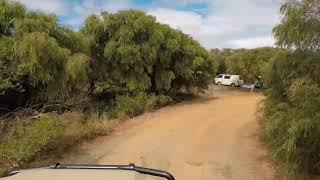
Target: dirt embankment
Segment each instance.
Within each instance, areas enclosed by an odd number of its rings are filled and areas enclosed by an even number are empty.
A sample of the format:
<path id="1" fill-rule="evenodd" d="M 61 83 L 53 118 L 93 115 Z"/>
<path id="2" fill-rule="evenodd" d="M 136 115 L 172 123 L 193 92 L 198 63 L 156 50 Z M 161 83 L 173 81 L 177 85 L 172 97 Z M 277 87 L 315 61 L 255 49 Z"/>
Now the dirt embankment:
<path id="1" fill-rule="evenodd" d="M 272 179 L 273 171 L 265 160 L 265 151 L 259 142 L 256 132 L 258 126 L 255 115 L 258 102 L 263 98 L 261 94 L 253 94 L 245 92 L 227 91 L 222 92 L 220 91 L 213 96 L 207 97 L 193 101 L 183 103 L 140 116 L 129 121 L 120 126 L 112 136 L 99 138 L 93 142 L 81 145 L 77 152 L 64 161 L 69 163 L 102 164 L 122 164 L 135 163 L 136 165 L 165 170 L 172 172 L 178 180 L 250 180 L 267 180 Z"/>

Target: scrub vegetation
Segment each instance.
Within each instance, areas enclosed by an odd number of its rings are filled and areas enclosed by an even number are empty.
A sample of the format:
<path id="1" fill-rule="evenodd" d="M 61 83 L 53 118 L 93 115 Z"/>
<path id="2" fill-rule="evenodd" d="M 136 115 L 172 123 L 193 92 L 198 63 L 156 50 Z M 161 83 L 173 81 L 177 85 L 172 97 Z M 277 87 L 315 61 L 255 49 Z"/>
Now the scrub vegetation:
<path id="1" fill-rule="evenodd" d="M 319 51 L 320 43 L 320 2 L 317 0 L 289 0 L 281 7 L 282 19 L 281 23 L 274 28 L 274 34 L 277 41 L 277 45 L 292 49 L 287 52 L 282 52 L 277 55 L 270 65 L 266 78 L 269 88 L 266 93 L 267 97 L 264 104 L 262 120 L 264 134 L 270 148 L 271 157 L 280 162 L 281 172 L 283 179 L 296 177 L 301 174 L 320 174 L 320 120 L 320 55 Z M 310 179 L 310 177 L 299 177 L 296 179 Z"/>
<path id="2" fill-rule="evenodd" d="M 286 0 L 283 4 L 280 11 L 282 15 L 281 23 L 274 28 L 273 31 L 276 42 L 277 48 L 237 49 L 214 49 L 210 51 L 218 62 L 217 74 L 224 73 L 237 74 L 244 75 L 246 82 L 251 83 L 258 76 L 262 76 L 262 80 L 266 88 L 265 94 L 266 98 L 264 101 L 260 116 L 262 127 L 263 136 L 269 147 L 271 157 L 279 166 L 279 171 L 280 179 L 310 179 L 309 175 L 320 175 L 320 169 L 320 92 L 320 1 L 316 0 Z M 306 173 L 309 177 L 305 177 Z"/>
<path id="3" fill-rule="evenodd" d="M 57 16 L 53 14 L 48 14 L 38 11 L 29 11 L 21 4 L 5 0 L 0 0 L 0 109 L 1 113 L 0 122 L 0 174 L 10 171 L 50 151 L 62 152 L 66 148 L 82 140 L 93 138 L 100 135 L 107 135 L 122 120 L 175 102 L 180 98 L 182 93 L 197 93 L 208 85 L 216 71 L 216 63 L 210 53 L 189 36 L 166 25 L 158 23 L 154 17 L 140 11 L 123 11 L 113 14 L 106 12 L 88 17 L 79 31 L 75 31 L 60 24 Z"/>
<path id="4" fill-rule="evenodd" d="M 266 97 L 261 108 L 260 119 L 263 137 L 269 148 L 270 155 L 279 167 L 279 174 L 282 179 L 307 179 L 311 177 L 298 177 L 302 174 L 320 175 L 320 27 L 320 0 L 286 0 L 281 8 L 282 20 L 273 30 L 277 48 L 268 47 L 252 49 L 213 49 L 208 51 L 188 35 L 157 22 L 155 18 L 143 12 L 134 10 L 111 13 L 106 12 L 88 17 L 79 31 L 75 31 L 60 24 L 57 15 L 35 11 L 30 11 L 20 4 L 5 0 L 0 0 L 0 165 L 0 175 L 19 167 L 50 152 L 61 152 L 76 143 L 110 133 L 122 120 L 177 102 L 187 95 L 196 94 L 206 88 L 216 74 L 226 73 L 243 75 L 247 83 L 251 83 L 260 75 L 266 88 L 265 93 Z"/>

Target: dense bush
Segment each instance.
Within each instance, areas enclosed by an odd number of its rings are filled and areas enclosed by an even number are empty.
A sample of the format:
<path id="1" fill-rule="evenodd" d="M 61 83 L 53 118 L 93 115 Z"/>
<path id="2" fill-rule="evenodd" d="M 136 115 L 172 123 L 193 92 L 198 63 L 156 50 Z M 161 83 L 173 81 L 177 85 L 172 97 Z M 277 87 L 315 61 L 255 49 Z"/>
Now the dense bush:
<path id="1" fill-rule="evenodd" d="M 48 147 L 49 144 L 61 138 L 64 127 L 62 125 L 60 121 L 58 121 L 51 116 L 42 116 L 38 118 L 31 124 L 26 126 L 22 125 L 18 126 L 14 135 L 5 138 L 0 141 L 0 160 L 2 165 L 1 169 L 11 169 L 17 167 L 41 151 Z"/>
<path id="2" fill-rule="evenodd" d="M 320 105 L 320 54 L 318 50 L 320 46 L 319 36 L 320 24 L 320 17 L 318 16 L 320 12 L 320 2 L 316 0 L 305 0 L 301 1 L 295 0 L 287 0 L 280 11 L 284 14 L 281 24 L 277 26 L 274 30 L 278 45 L 296 48 L 279 54 L 272 62 L 267 73 L 267 82 L 270 88 L 267 92 L 263 116 L 263 128 L 267 141 L 269 142 L 271 153 L 276 160 L 280 160 L 280 164 L 284 166 L 286 171 L 292 175 L 299 173 L 320 173 L 320 120 L 320 113 L 319 109 Z"/>
<path id="3" fill-rule="evenodd" d="M 2 134 L 0 141 L 0 161 L 1 165 L 0 170 L 0 176 L 9 170 L 16 168 L 33 159 L 37 156 L 43 157 L 63 154 L 68 147 L 85 139 L 90 139 L 108 134 L 119 124 L 119 120 L 110 120 L 106 114 L 102 114 L 98 115 L 97 113 L 86 115 L 80 112 L 69 112 L 62 115 L 48 114 L 39 114 L 33 117 L 30 117 L 28 121 L 20 122 L 15 122 L 18 124 L 14 129 L 14 133 L 10 129 L 10 133 Z M 44 154 L 50 151 L 54 154 Z M 17 119 L 13 119 L 10 121 L 20 121 Z M 54 163 L 53 161 L 48 163 Z"/>
<path id="4" fill-rule="evenodd" d="M 86 77 L 89 72 L 88 62 L 90 58 L 86 55 L 89 49 L 89 44 L 85 37 L 80 33 L 71 31 L 58 25 L 58 18 L 53 15 L 49 15 L 39 12 L 35 12 L 27 11 L 22 5 L 10 1 L 0 0 L 0 24 L 1 28 L 0 33 L 0 63 L 1 67 L 0 76 L 0 99 L 10 99 L 7 101 L 15 101 L 11 92 L 16 92 L 24 97 L 22 104 L 31 103 L 68 97 L 69 93 L 76 88 L 84 88 L 88 81 Z M 78 82 L 77 86 L 73 82 Z"/>
<path id="5" fill-rule="evenodd" d="M 88 17 L 80 31 L 76 32 L 60 24 L 57 16 L 53 14 L 47 14 L 37 11 L 30 11 L 20 4 L 10 0 L 0 0 L 0 115 L 6 114 L 0 117 L 0 169 L 6 171 L 16 167 L 49 150 L 58 150 L 73 144 L 79 140 L 106 134 L 117 124 L 117 120 L 110 121 L 109 117 L 116 118 L 131 117 L 172 103 L 175 95 L 181 93 L 181 89 L 193 90 L 198 90 L 206 87 L 215 73 L 216 63 L 210 54 L 197 42 L 187 35 L 166 25 L 158 23 L 154 17 L 140 11 L 124 11 L 112 14 L 106 12 Z M 74 114 L 69 112 L 79 112 Z"/>
<path id="6" fill-rule="evenodd" d="M 212 58 L 209 53 L 190 37 L 179 31 L 173 29 L 168 26 L 157 23 L 155 18 L 140 11 L 125 11 L 114 14 L 104 13 L 101 14 L 102 18 L 96 16 L 92 16 L 87 19 L 84 26 L 81 31 L 91 39 L 91 55 L 93 58 L 91 65 L 92 70 L 91 77 L 91 90 L 95 90 L 97 85 L 103 84 L 103 89 L 107 89 L 115 86 L 127 92 L 140 91 L 158 93 L 167 93 L 173 89 L 178 89 L 182 87 L 197 87 L 201 88 L 206 87 L 212 76 L 215 71 L 215 62 Z"/>
<path id="7" fill-rule="evenodd" d="M 77 92 L 84 92 L 88 90 L 90 95 L 102 92 L 106 94 L 112 89 L 112 93 L 121 94 L 139 92 L 166 94 L 174 90 L 178 91 L 181 87 L 192 88 L 205 88 L 211 79 L 215 71 L 215 62 L 207 51 L 197 42 L 187 35 L 166 25 L 158 23 L 154 17 L 140 11 L 125 11 L 112 14 L 104 12 L 99 16 L 94 15 L 87 18 L 83 27 L 80 32 L 75 32 L 59 24 L 57 16 L 27 10 L 21 5 L 12 1 L 0 0 L 0 24 L 1 28 L 0 35 L 0 63 L 1 67 L 0 78 L 0 98 L 4 102 L 12 100 L 13 96 L 20 94 L 23 102 L 17 103 L 16 107 L 21 105 L 57 100 L 63 100 Z"/>
<path id="8" fill-rule="evenodd" d="M 268 82 L 270 86 L 267 93 L 267 99 L 265 105 L 265 111 L 264 128 L 268 141 L 271 143 L 273 155 L 278 159 L 282 160 L 292 168 L 293 172 L 300 172 L 306 170 L 313 172 L 320 172 L 320 165 L 319 167 L 320 158 L 319 154 L 320 148 L 320 113 L 319 109 L 320 105 L 320 66 L 319 61 L 320 57 L 319 53 L 296 52 L 279 55 L 275 60 L 272 66 L 273 71 L 270 72 Z"/>
<path id="9" fill-rule="evenodd" d="M 129 95 L 125 95 L 117 96 L 115 100 L 113 112 L 114 112 L 114 116 L 122 118 L 127 116 L 132 117 L 140 114 L 144 112 L 145 111 L 149 111 L 155 109 L 155 108 L 164 106 L 169 104 L 173 101 L 169 96 L 165 96 L 163 95 L 157 96 L 153 94 L 150 94 L 142 93 L 141 92 L 131 96 Z"/>

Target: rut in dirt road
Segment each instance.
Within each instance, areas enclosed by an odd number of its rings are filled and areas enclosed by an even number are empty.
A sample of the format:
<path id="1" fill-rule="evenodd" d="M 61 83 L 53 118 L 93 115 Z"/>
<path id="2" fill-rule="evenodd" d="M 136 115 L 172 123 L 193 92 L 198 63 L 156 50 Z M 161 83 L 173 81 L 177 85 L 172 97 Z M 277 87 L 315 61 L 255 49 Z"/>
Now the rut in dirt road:
<path id="1" fill-rule="evenodd" d="M 257 105 L 262 98 L 262 95 L 239 92 L 225 92 L 214 96 L 180 104 L 162 109 L 152 113 L 147 113 L 131 120 L 121 125 L 114 134 L 108 137 L 99 138 L 92 143 L 83 144 L 79 150 L 80 154 L 75 155 L 66 161 L 74 163 L 115 164 L 122 164 L 135 163 L 136 165 L 165 170 L 173 173 L 176 179 L 187 180 L 251 180 L 272 179 L 272 170 L 264 160 L 265 152 L 258 140 L 256 133 L 258 126 L 255 116 Z"/>

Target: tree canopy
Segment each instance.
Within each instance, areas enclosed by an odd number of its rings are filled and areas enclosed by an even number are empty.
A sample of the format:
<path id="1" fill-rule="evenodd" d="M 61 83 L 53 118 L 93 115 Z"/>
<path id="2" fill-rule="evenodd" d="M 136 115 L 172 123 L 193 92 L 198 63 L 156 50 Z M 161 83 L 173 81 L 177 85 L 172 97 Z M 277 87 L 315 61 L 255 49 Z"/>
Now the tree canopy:
<path id="1" fill-rule="evenodd" d="M 92 82 L 103 82 L 106 86 L 115 85 L 130 91 L 148 91 L 155 92 L 168 91 L 174 88 L 179 88 L 183 86 L 192 87 L 202 87 L 206 86 L 211 78 L 211 74 L 215 71 L 215 63 L 207 51 L 198 44 L 195 40 L 179 31 L 173 29 L 168 26 L 157 23 L 155 18 L 140 11 L 124 11 L 114 14 L 102 13 L 101 18 L 97 16 L 92 16 L 87 19 L 84 26 L 81 31 L 91 39 L 91 56 L 94 58 L 91 64 L 92 72 Z"/>
<path id="2" fill-rule="evenodd" d="M 272 148 L 273 157 L 281 161 L 289 172 L 293 174 L 309 172 L 319 174 L 320 170 L 320 160 L 319 155 L 320 147 L 319 143 L 320 129 L 319 119 L 320 93 L 320 54 L 319 50 L 320 44 L 320 0 L 287 0 L 282 7 L 281 10 L 283 16 L 280 24 L 274 28 L 274 33 L 278 46 L 291 48 L 290 50 L 278 54 L 270 65 L 269 70 L 266 77 L 269 85 L 264 111 L 265 116 L 264 127 L 266 137 L 269 141 Z"/>
<path id="3" fill-rule="evenodd" d="M 274 28 L 274 34 L 277 41 L 277 45 L 287 47 L 292 47 L 304 50 L 313 50 L 320 51 L 320 5 L 319 0 L 287 0 L 281 8 L 281 12 L 283 16 L 282 20 L 280 24 Z"/>
<path id="4" fill-rule="evenodd" d="M 17 90 L 25 93 L 30 101 L 34 95 L 43 99 L 52 99 L 67 96 L 69 91 L 74 87 L 68 82 L 80 81 L 78 77 L 85 82 L 87 78 L 83 77 L 84 71 L 88 71 L 88 62 L 90 58 L 85 54 L 88 53 L 89 47 L 85 37 L 80 33 L 74 32 L 59 25 L 57 16 L 40 12 L 27 11 L 23 6 L 17 3 L 0 0 L 0 24 L 1 28 L 0 33 L 0 62 L 1 66 L 0 79 L 0 91 L 3 95 L 10 90 Z"/>
<path id="5" fill-rule="evenodd" d="M 60 24 L 56 15 L 48 14 L 38 11 L 30 11 L 20 4 L 12 1 L 0 0 L 0 89 L 1 97 L 9 95 L 12 91 L 24 94 L 25 98 L 29 102 L 53 100 L 66 98 L 76 91 L 85 93 L 89 89 L 89 93 L 112 91 L 117 94 L 139 92 L 155 93 L 159 94 L 177 91 L 183 87 L 190 88 L 202 88 L 206 87 L 215 71 L 215 61 L 206 49 L 188 35 L 157 22 L 156 18 L 141 11 L 122 11 L 113 14 L 106 12 L 88 17 L 85 21 L 84 25 L 79 32 L 73 30 Z"/>
<path id="6" fill-rule="evenodd" d="M 263 47 L 265 48 L 247 49 L 221 49 L 223 50 L 216 49 L 210 50 L 214 57 L 219 63 L 218 70 L 217 74 L 225 73 L 242 75 L 245 79 L 246 82 L 252 83 L 259 76 L 265 76 L 265 74 L 268 70 L 269 65 L 276 55 L 285 50 L 279 48 Z"/>

